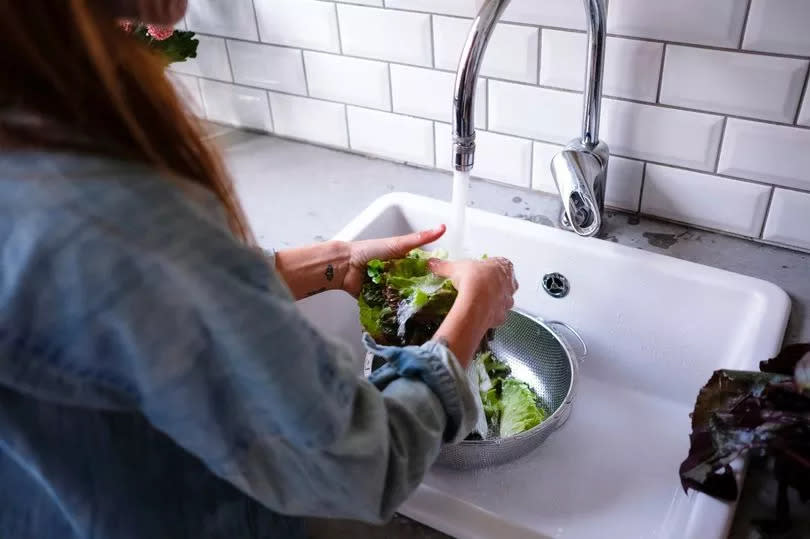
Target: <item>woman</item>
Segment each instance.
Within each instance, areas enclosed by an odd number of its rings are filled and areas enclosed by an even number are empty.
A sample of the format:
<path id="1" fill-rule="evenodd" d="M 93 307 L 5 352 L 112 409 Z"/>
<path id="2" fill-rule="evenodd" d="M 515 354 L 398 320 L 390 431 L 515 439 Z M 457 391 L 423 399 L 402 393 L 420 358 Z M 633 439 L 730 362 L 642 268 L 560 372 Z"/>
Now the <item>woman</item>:
<path id="1" fill-rule="evenodd" d="M 510 264 L 503 260 L 433 264 L 434 271 L 453 279 L 459 298 L 432 342 L 418 348 L 378 350 L 390 360 L 384 374 L 366 380 L 356 376 L 347 352 L 318 333 L 297 311 L 293 300 L 330 288 L 358 294 L 368 259 L 398 257 L 441 236 L 444 228 L 403 237 L 350 243 L 333 242 L 281 252 L 269 260 L 256 249 L 218 157 L 202 143 L 198 128 L 183 112 L 156 59 L 116 26 L 118 16 L 171 25 L 185 12 L 185 0 L 0 0 L 0 183 L 2 275 L 0 297 L 0 538 L 196 538 L 291 537 L 300 531 L 300 516 L 337 517 L 383 523 L 418 484 L 443 444 L 458 441 L 468 433 L 475 418 L 463 370 L 486 330 L 503 322 L 516 288 Z"/>

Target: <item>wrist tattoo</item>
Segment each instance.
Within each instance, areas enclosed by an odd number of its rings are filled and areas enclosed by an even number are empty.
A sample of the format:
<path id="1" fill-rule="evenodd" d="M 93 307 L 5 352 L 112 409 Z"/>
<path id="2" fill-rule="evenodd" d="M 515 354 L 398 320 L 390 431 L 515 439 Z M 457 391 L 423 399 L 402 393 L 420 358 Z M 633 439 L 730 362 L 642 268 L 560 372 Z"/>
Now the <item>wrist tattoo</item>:
<path id="1" fill-rule="evenodd" d="M 334 268 L 332 264 L 329 264 L 326 269 L 325 272 L 325 276 L 327 280 L 331 282 L 333 280 L 334 276 Z"/>
<path id="2" fill-rule="evenodd" d="M 326 287 L 311 291 L 305 294 L 305 297 L 310 297 L 326 291 L 327 291 L 327 288 L 324 288 Z"/>

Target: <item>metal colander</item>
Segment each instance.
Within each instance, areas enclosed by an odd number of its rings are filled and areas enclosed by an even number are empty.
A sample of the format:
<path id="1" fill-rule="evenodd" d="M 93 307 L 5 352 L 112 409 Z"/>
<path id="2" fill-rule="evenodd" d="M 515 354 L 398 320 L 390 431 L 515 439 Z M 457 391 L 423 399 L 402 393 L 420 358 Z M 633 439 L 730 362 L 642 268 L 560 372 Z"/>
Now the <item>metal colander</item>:
<path id="1" fill-rule="evenodd" d="M 480 468 L 504 463 L 522 456 L 543 443 L 548 436 L 563 425 L 569 416 L 573 399 L 578 364 L 587 354 L 587 347 L 578 333 L 567 325 L 557 321 L 546 321 L 523 312 L 512 310 L 509 315 L 506 323 L 495 331 L 491 347 L 497 358 L 508 364 L 514 377 L 528 384 L 536 391 L 549 415 L 546 420 L 532 429 L 511 437 L 485 440 L 463 441 L 455 445 L 448 445 L 443 448 L 437 460 L 438 465 L 458 469 Z M 575 351 L 558 329 L 563 330 L 576 338 L 583 349 Z M 369 355 L 367 359 L 366 370 L 371 371 L 373 356 Z"/>

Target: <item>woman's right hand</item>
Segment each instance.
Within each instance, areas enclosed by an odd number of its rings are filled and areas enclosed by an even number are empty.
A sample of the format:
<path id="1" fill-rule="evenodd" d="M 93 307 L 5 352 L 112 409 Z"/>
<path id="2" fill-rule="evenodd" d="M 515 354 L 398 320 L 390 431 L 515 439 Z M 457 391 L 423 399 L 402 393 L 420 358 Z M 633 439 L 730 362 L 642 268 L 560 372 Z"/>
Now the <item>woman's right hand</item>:
<path id="1" fill-rule="evenodd" d="M 471 361 L 480 342 L 487 330 L 499 326 L 505 322 L 509 311 L 514 305 L 513 295 L 518 289 L 512 263 L 504 258 L 491 258 L 479 261 L 468 260 L 452 262 L 432 259 L 429 263 L 429 267 L 433 273 L 450 279 L 458 291 L 458 296 L 450 312 L 436 334 L 434 338 L 445 342 L 464 367 Z"/>

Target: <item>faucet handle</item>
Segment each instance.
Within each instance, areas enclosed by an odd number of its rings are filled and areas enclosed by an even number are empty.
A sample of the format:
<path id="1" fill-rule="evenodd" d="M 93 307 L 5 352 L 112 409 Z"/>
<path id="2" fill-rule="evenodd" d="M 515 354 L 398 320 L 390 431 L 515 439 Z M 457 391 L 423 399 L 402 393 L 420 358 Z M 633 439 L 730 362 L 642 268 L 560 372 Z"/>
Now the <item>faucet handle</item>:
<path id="1" fill-rule="evenodd" d="M 601 212 L 594 189 L 594 183 L 603 172 L 603 164 L 597 156 L 587 151 L 565 149 L 555 155 L 551 162 L 551 171 L 562 200 L 564 214 L 573 231 L 581 236 L 592 236 L 599 232 L 601 225 Z"/>

